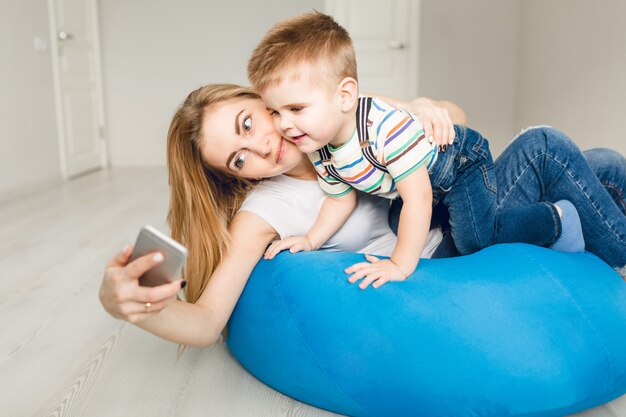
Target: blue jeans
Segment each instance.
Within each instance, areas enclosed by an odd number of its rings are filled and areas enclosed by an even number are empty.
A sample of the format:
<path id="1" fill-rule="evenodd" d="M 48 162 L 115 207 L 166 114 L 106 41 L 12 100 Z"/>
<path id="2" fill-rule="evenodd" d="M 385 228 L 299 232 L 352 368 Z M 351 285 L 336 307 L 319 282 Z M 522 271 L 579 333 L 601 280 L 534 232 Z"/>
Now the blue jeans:
<path id="1" fill-rule="evenodd" d="M 609 149 L 599 148 L 584 151 L 584 155 L 591 168 L 622 213 L 626 214 L 626 158 L 617 152 Z"/>
<path id="2" fill-rule="evenodd" d="M 459 252 L 463 255 L 473 253 L 494 243 L 496 204 L 496 181 L 492 157 L 487 140 L 474 130 L 455 124 L 455 139 L 453 144 L 448 146 L 444 152 L 440 152 L 434 165 L 429 173 L 433 194 L 433 205 L 435 212 L 443 207 L 449 215 L 448 219 L 451 235 Z M 402 202 L 398 197 L 392 204 L 389 218 L 392 229 L 396 233 Z"/>
<path id="3" fill-rule="evenodd" d="M 559 218 L 550 202 L 566 199 L 572 202 L 579 212 L 587 250 L 595 254 L 624 275 L 626 262 L 626 205 L 623 192 L 626 188 L 626 160 L 615 152 L 603 149 L 593 150 L 584 154 L 567 136 L 555 129 L 541 127 L 527 130 L 517 137 L 494 163 L 498 186 L 496 222 L 497 242 L 522 241 L 542 246 L 554 242 L 560 235 L 561 226 Z M 455 242 L 448 232 L 435 253 L 436 257 L 455 256 Z"/>

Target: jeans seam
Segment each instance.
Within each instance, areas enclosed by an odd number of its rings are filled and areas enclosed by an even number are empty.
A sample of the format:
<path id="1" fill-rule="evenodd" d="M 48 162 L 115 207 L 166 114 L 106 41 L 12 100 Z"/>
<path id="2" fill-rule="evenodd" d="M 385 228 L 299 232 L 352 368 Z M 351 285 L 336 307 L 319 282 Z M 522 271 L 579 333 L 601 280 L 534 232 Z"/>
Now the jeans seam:
<path id="1" fill-rule="evenodd" d="M 456 164 L 456 157 L 450 155 L 447 159 L 446 164 L 439 177 L 437 180 L 437 186 L 445 192 L 450 191 L 445 189 L 439 185 L 443 180 L 446 177 L 446 173 Z M 455 139 L 458 143 L 459 150 L 463 148 L 463 145 L 466 139 L 467 132 L 465 128 L 461 127 L 459 130 L 458 134 Z"/>
<path id="2" fill-rule="evenodd" d="M 492 171 L 493 167 L 489 168 L 484 164 L 481 164 L 479 168 L 480 168 L 481 171 L 483 176 L 483 180 L 485 184 L 486 188 L 495 193 L 497 198 L 497 187 L 489 181 L 489 177 L 488 173 L 491 168 Z"/>
<path id="3" fill-rule="evenodd" d="M 484 247 L 484 242 L 481 241 L 478 234 L 476 224 L 475 222 L 472 222 L 472 233 L 474 234 L 474 238 L 476 242 L 479 242 L 479 247 Z M 469 201 L 470 197 L 467 193 L 467 186 L 464 186 L 463 188 L 465 195 Z M 471 203 L 469 206 L 469 210 L 473 212 L 472 208 Z M 472 212 L 471 217 L 471 219 L 475 219 L 475 216 Z M 464 251 L 467 248 L 463 248 Z"/>
<path id="4" fill-rule="evenodd" d="M 625 211 L 626 209 L 626 200 L 622 191 L 621 187 L 615 184 L 607 182 L 605 184 L 604 182 L 602 183 L 604 187 L 612 190 L 616 193 L 619 198 L 619 204 Z"/>
<path id="5" fill-rule="evenodd" d="M 549 155 L 548 156 L 555 162 L 560 164 L 564 171 L 571 179 L 576 185 L 578 189 L 585 197 L 595 211 L 596 214 L 601 220 L 621 243 L 621 244 L 626 245 L 626 238 L 618 233 L 611 224 L 607 222 L 605 218 L 601 213 L 595 202 L 587 192 L 581 186 L 577 180 L 577 178 L 573 175 L 569 169 L 566 169 L 565 165 L 560 161 L 553 157 Z"/>

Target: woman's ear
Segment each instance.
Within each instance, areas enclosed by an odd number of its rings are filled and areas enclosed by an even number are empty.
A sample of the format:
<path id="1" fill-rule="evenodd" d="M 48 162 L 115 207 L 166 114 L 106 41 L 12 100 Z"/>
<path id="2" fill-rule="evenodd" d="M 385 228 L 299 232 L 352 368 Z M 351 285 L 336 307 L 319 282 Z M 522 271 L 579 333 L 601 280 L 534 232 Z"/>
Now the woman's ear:
<path id="1" fill-rule="evenodd" d="M 353 109 L 358 99 L 358 83 L 353 77 L 347 77 L 342 79 L 337 88 L 337 94 L 339 101 L 341 110 L 344 112 L 347 112 Z"/>

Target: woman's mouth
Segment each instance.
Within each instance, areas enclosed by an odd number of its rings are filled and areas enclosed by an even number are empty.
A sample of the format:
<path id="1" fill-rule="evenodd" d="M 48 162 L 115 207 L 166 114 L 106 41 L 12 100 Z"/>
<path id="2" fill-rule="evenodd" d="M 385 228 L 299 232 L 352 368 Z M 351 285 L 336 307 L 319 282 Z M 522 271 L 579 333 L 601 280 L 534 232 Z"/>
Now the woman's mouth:
<path id="1" fill-rule="evenodd" d="M 284 155 L 285 147 L 284 138 L 281 137 L 280 141 L 276 158 L 276 163 L 278 164 L 282 159 Z"/>

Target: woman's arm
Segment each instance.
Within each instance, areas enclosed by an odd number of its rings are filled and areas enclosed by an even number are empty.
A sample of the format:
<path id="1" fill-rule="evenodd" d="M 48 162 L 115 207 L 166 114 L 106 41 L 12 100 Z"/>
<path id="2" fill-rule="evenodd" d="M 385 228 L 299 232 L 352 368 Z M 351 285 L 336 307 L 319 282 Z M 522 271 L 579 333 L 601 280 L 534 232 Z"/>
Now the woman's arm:
<path id="1" fill-rule="evenodd" d="M 455 137 L 454 124 L 467 125 L 467 118 L 465 112 L 459 106 L 452 102 L 443 100 L 435 100 L 424 97 L 419 97 L 413 100 L 409 101 L 400 100 L 376 94 L 370 96 L 373 96 L 403 108 L 417 115 L 421 121 L 426 138 L 431 136 L 441 151 L 445 146 L 452 143 Z"/>
<path id="2" fill-rule="evenodd" d="M 100 299 L 105 309 L 114 317 L 126 320 L 154 334 L 172 342 L 193 346 L 206 346 L 214 343 L 218 340 L 253 269 L 271 240 L 276 236 L 276 232 L 270 225 L 257 215 L 243 211 L 235 216 L 229 229 L 232 241 L 231 247 L 214 272 L 201 296 L 195 304 L 178 301 L 174 298 L 180 288 L 180 282 L 152 288 L 140 287 L 137 282 L 140 275 L 158 263 L 151 254 L 126 265 L 128 257 L 123 253 L 114 258 L 107 267 L 100 291 Z M 152 302 L 151 311 L 146 311 L 145 302 Z"/>
<path id="3" fill-rule="evenodd" d="M 460 106 L 453 102 L 445 100 L 436 100 L 425 97 L 418 97 L 409 101 L 401 100 L 377 94 L 366 94 L 366 95 L 379 98 L 418 115 L 422 113 L 429 113 L 437 108 L 445 110 L 453 124 L 467 125 L 467 116 L 463 109 Z"/>
<path id="4" fill-rule="evenodd" d="M 453 124 L 467 125 L 467 116 L 461 107 L 451 101 L 441 100 L 435 100 L 424 97 L 419 97 L 409 102 L 405 102 L 400 106 L 418 115 L 422 112 L 435 107 L 441 108 L 446 110 Z"/>

